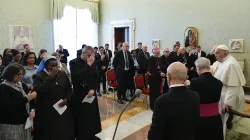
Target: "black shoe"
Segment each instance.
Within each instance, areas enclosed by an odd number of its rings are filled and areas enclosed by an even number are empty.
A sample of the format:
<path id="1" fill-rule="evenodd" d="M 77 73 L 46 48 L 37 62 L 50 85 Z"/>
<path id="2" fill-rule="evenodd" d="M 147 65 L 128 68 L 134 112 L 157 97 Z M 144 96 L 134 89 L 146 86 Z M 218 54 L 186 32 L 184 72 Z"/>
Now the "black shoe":
<path id="1" fill-rule="evenodd" d="M 121 100 L 128 101 L 130 100 L 126 97 Z"/>
<path id="2" fill-rule="evenodd" d="M 120 99 L 119 99 L 116 101 L 120 104 L 123 104 L 123 101 Z"/>

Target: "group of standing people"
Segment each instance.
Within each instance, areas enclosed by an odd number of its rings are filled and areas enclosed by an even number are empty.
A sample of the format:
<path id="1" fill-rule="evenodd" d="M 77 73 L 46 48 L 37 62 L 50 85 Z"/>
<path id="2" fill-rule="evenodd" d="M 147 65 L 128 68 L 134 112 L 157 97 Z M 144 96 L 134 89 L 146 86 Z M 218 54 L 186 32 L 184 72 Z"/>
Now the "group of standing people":
<path id="1" fill-rule="evenodd" d="M 46 50 L 42 49 L 39 54 L 40 60 L 36 58 L 35 53 L 30 50 L 22 53 L 19 61 L 15 61 L 13 52 L 18 51 L 16 50 L 5 49 L 2 61 L 2 82 L 0 86 L 0 108 L 1 112 L 0 121 L 0 139 L 7 140 L 36 140 L 98 140 L 99 138 L 95 136 L 97 133 L 101 132 L 101 124 L 97 99 L 95 92 L 97 85 L 97 72 L 94 55 L 94 49 L 87 45 L 82 51 L 80 57 L 70 61 L 70 73 L 66 67 L 68 52 L 60 45 L 57 51 L 50 56 L 46 55 Z M 82 102 L 85 97 L 90 98 L 95 97 L 94 101 L 91 103 Z M 33 122 L 32 128 L 25 129 L 25 125 L 28 120 Z M 65 108 L 65 110 L 61 112 L 57 112 L 57 108 L 61 109 Z M 28 45 L 24 45 L 25 49 Z M 39 61 L 39 66 L 36 65 Z"/>
<path id="2" fill-rule="evenodd" d="M 244 108 L 245 100 L 243 88 L 246 82 L 243 73 L 243 71 L 237 61 L 229 52 L 229 48 L 223 44 L 215 47 L 214 53 L 217 61 L 211 66 L 210 60 L 204 57 L 198 58 L 195 62 L 195 67 L 196 71 L 199 76 L 188 81 L 188 71 L 186 65 L 180 62 L 175 62 L 169 65 L 167 69 L 167 82 L 169 86 L 169 91 L 155 100 L 155 108 L 153 113 L 152 124 L 148 136 L 148 140 L 155 140 L 153 139 L 162 140 L 166 139 L 173 140 L 224 140 L 226 137 L 227 123 L 229 114 L 227 113 L 229 108 L 230 108 L 239 112 L 244 113 Z M 234 116 L 232 122 L 238 129 L 237 125 L 242 125 L 242 117 Z M 240 129 L 236 130 L 240 132 Z M 245 121 L 246 126 L 248 125 Z"/>

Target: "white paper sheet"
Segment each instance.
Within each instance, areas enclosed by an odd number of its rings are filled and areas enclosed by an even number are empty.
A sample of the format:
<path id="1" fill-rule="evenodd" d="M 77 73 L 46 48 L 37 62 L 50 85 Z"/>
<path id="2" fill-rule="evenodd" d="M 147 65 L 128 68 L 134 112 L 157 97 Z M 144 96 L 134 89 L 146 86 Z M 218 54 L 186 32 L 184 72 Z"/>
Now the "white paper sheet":
<path id="1" fill-rule="evenodd" d="M 26 121 L 25 128 L 26 129 L 28 129 L 33 126 L 33 120 L 32 118 L 31 120 L 29 116 Z"/>
<path id="2" fill-rule="evenodd" d="M 59 104 L 63 102 L 63 101 L 61 98 L 58 102 L 53 105 L 53 106 L 60 115 L 62 115 L 67 108 L 66 104 L 65 106 L 60 108 L 59 105 Z"/>
<path id="3" fill-rule="evenodd" d="M 92 103 L 95 98 L 95 96 L 93 96 L 90 98 L 87 97 L 89 96 L 85 96 L 85 97 L 82 102 L 82 103 L 86 102 L 87 103 Z"/>

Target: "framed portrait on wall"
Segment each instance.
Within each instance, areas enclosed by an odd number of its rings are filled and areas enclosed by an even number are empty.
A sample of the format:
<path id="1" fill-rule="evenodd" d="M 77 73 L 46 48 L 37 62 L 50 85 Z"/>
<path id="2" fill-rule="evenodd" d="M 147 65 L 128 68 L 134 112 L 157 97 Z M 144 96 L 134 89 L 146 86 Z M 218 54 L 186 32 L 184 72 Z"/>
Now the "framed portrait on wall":
<path id="1" fill-rule="evenodd" d="M 14 25 L 10 25 L 9 28 L 10 45 L 10 48 L 13 49 L 20 50 L 24 50 L 24 49 L 23 45 L 25 44 L 29 44 L 30 47 L 33 48 L 33 43 L 32 32 L 32 28 L 30 26 Z"/>
<path id="2" fill-rule="evenodd" d="M 244 39 L 230 39 L 229 42 L 229 48 L 230 52 L 244 52 Z"/>
<path id="3" fill-rule="evenodd" d="M 160 39 L 152 39 L 152 48 L 155 48 L 156 47 L 160 49 Z"/>
<path id="4" fill-rule="evenodd" d="M 188 27 L 185 31 L 184 36 L 184 40 L 185 48 L 189 47 L 191 49 L 195 49 L 197 47 L 198 43 L 198 30 L 196 28 L 192 27 Z"/>

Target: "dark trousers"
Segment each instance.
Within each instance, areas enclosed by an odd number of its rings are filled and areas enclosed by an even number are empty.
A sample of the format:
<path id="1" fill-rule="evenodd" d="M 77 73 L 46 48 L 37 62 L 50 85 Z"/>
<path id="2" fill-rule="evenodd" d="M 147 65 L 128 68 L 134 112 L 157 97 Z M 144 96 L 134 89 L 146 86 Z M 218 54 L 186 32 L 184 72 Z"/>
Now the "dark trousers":
<path id="1" fill-rule="evenodd" d="M 119 86 L 117 95 L 118 99 L 126 98 L 126 93 L 127 89 L 130 89 L 131 87 L 131 73 L 128 71 L 124 71 L 123 73 L 118 76 L 118 80 Z"/>
<path id="2" fill-rule="evenodd" d="M 105 72 L 107 71 L 99 71 L 98 82 L 97 88 L 97 92 L 100 92 L 100 83 L 102 83 L 104 93 L 105 91 L 106 93 L 106 76 Z"/>
<path id="3" fill-rule="evenodd" d="M 160 90 L 161 78 L 156 78 L 153 76 L 149 76 L 149 80 L 150 92 L 150 107 L 153 111 L 154 109 L 155 101 L 160 95 Z"/>

